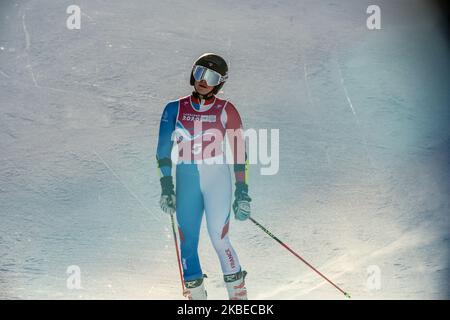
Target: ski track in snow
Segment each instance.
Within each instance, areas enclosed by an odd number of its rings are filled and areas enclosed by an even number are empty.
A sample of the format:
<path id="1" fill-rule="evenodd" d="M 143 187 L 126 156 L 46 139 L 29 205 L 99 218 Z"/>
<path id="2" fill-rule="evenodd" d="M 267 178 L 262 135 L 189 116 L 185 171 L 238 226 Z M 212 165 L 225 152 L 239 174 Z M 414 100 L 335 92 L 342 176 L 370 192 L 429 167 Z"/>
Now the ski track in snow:
<path id="1" fill-rule="evenodd" d="M 369 162 L 370 167 L 373 167 L 373 162 L 371 159 L 367 145 L 367 141 L 362 127 L 359 119 L 352 102 L 349 96 L 347 88 L 345 84 L 341 69 L 341 68 L 338 62 L 336 62 L 342 87 L 345 94 L 346 99 L 351 110 L 359 130 L 362 134 L 363 143 L 367 158 Z"/>
<path id="2" fill-rule="evenodd" d="M 25 49 L 27 56 L 27 66 L 25 67 L 29 68 L 30 74 L 33 81 L 35 87 L 39 87 L 37 83 L 35 75 L 30 61 L 29 52 L 30 47 L 31 43 L 30 36 L 29 32 L 28 32 L 25 20 L 25 14 L 23 14 L 22 17 L 22 23 L 23 29 L 25 36 Z"/>
<path id="3" fill-rule="evenodd" d="M 0 74 L 4 76 L 4 77 L 9 79 L 10 77 L 10 76 L 1 70 L 0 69 Z"/>
<path id="4" fill-rule="evenodd" d="M 157 215 L 143 204 L 143 203 L 136 194 L 132 191 L 130 189 L 120 178 L 117 173 L 113 170 L 103 158 L 94 150 L 95 155 L 97 156 L 109 171 L 119 182 L 127 191 L 140 205 L 146 212 L 150 213 L 150 214 L 155 220 L 159 221 L 161 219 Z"/>

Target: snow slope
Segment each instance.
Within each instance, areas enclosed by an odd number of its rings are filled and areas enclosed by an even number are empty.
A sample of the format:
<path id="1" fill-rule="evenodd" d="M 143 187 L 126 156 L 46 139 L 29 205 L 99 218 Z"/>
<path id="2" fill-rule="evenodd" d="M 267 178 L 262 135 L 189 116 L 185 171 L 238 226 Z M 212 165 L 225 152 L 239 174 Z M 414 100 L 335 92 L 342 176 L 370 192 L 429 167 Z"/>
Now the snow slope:
<path id="1" fill-rule="evenodd" d="M 188 79 L 191 64 L 201 53 L 212 51 L 224 55 L 230 62 L 230 77 L 223 94 L 237 105 L 247 129 L 280 129 L 280 169 L 277 175 L 261 176 L 259 164 L 250 166 L 250 186 L 254 217 L 357 299 L 449 299 L 449 275 L 449 58 L 448 35 L 442 32 L 439 15 L 427 1 L 410 0 L 374 1 L 359 0 L 283 1 L 157 1 L 77 0 L 83 12 L 81 30 L 66 29 L 66 9 L 73 1 L 2 0 L 0 8 L 0 299 L 182 299 L 169 218 L 158 210 L 159 182 L 155 167 L 155 149 L 160 115 L 166 102 L 189 93 Z M 247 276 L 250 299 L 338 299 L 345 298 L 251 223 L 232 221 L 231 236 Z M 200 252 L 210 298 L 226 299 L 219 264 L 203 227 Z M 366 9 L 371 3 L 381 6 L 382 30 L 370 31 L 366 28 Z M 67 290 L 67 267 L 73 265 L 80 266 L 82 290 Z M 377 266 L 381 272 L 379 291 L 367 286 L 369 266 Z"/>

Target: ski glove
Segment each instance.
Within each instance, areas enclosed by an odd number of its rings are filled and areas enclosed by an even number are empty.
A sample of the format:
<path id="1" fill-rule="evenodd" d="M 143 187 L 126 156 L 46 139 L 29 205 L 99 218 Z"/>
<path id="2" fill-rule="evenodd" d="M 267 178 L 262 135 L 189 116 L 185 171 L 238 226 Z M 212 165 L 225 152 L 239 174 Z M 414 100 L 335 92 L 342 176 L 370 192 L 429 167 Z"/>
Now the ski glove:
<path id="1" fill-rule="evenodd" d="M 160 206 L 162 210 L 166 213 L 171 215 L 175 213 L 176 207 L 176 200 L 172 176 L 165 176 L 160 179 L 161 187 L 162 189 L 160 201 Z"/>
<path id="2" fill-rule="evenodd" d="M 248 194 L 248 185 L 243 182 L 236 182 L 235 199 L 233 205 L 233 209 L 235 216 L 237 220 L 243 221 L 249 218 L 251 209 L 250 206 L 251 199 Z"/>

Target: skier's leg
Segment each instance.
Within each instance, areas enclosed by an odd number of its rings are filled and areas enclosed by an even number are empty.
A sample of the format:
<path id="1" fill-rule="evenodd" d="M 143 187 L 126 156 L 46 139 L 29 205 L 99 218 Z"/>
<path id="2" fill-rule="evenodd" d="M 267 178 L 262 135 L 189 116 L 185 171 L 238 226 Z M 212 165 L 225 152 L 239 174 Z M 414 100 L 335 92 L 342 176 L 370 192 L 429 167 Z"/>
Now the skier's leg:
<path id="1" fill-rule="evenodd" d="M 199 166 L 201 189 L 203 193 L 205 210 L 208 230 L 212 243 L 218 255 L 221 265 L 230 299 L 247 299 L 247 294 L 244 281 L 245 273 L 242 272 L 238 257 L 234 249 L 231 244 L 228 233 L 230 220 L 232 188 L 231 185 L 231 175 L 228 165 L 203 165 Z"/>
<path id="2" fill-rule="evenodd" d="M 198 254 L 198 247 L 200 227 L 204 209 L 203 202 L 203 197 L 200 190 L 200 186 L 198 170 L 196 164 L 182 164 L 177 166 L 176 182 L 176 209 L 180 240 L 181 258 L 183 269 L 183 275 L 188 295 L 186 296 L 191 300 L 203 300 L 207 298 L 206 290 L 204 286 L 203 275 Z"/>
<path id="3" fill-rule="evenodd" d="M 208 165 L 204 164 L 199 166 L 200 179 L 201 189 L 203 194 L 205 210 L 208 232 L 214 247 L 219 257 L 222 269 L 225 274 L 237 273 L 240 269 L 240 266 L 238 258 L 230 242 L 228 235 L 228 231 L 230 220 L 231 198 L 231 177 L 229 169 L 227 165 Z"/>
<path id="4" fill-rule="evenodd" d="M 181 164 L 177 166 L 176 181 L 176 211 L 179 230 L 181 255 L 181 259 L 183 270 L 184 280 L 187 281 L 202 279 L 203 275 L 199 261 L 198 250 L 198 246 L 200 227 L 204 208 L 203 205 L 203 197 L 200 190 L 199 177 L 198 171 L 195 164 Z"/>

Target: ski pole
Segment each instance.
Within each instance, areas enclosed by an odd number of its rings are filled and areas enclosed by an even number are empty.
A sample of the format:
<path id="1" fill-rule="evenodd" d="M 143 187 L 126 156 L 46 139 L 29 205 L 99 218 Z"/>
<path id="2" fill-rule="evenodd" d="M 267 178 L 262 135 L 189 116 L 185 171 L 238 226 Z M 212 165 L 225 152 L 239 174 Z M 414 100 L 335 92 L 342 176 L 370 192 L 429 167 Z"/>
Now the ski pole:
<path id="1" fill-rule="evenodd" d="M 174 241 L 175 243 L 175 250 L 176 250 L 178 266 L 181 284 L 182 288 L 182 292 L 183 296 L 186 296 L 187 292 L 185 287 L 184 284 L 181 265 L 179 252 L 178 247 L 178 243 L 176 233 L 175 224 L 173 214 L 170 214 L 172 227 Z"/>
<path id="2" fill-rule="evenodd" d="M 254 219 L 251 217 L 248 218 L 257 226 L 261 229 L 273 239 L 279 243 L 299 259 L 314 271 L 327 281 L 342 293 L 348 298 L 351 298 L 350 294 L 344 291 L 325 276 L 315 268 L 303 258 L 298 254 L 290 248 L 283 242 L 275 236 L 268 230 Z"/>

